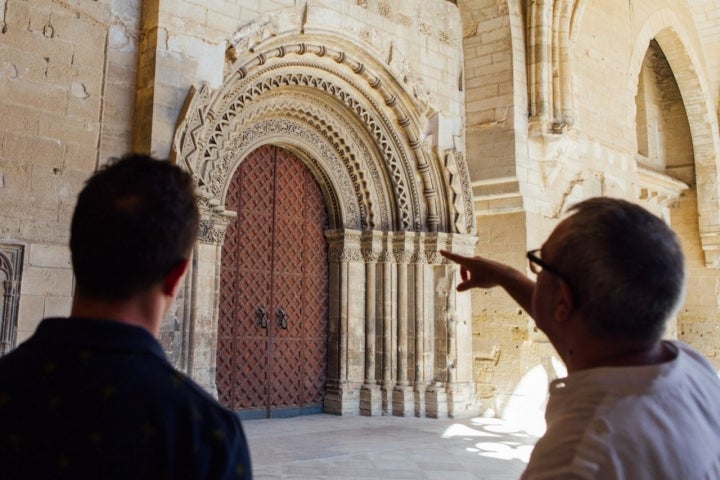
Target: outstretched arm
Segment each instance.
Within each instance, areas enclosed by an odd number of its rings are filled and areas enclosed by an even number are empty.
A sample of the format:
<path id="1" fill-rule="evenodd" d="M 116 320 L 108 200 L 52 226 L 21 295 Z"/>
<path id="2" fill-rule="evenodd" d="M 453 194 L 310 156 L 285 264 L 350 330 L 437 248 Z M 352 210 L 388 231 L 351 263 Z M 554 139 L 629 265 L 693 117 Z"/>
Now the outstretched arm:
<path id="1" fill-rule="evenodd" d="M 502 263 L 479 257 L 468 257 L 441 250 L 441 254 L 448 259 L 460 265 L 460 270 L 462 281 L 457 287 L 457 291 L 464 291 L 475 287 L 484 289 L 499 286 L 503 288 L 526 312 L 532 316 L 532 299 L 535 283 L 521 272 Z"/>

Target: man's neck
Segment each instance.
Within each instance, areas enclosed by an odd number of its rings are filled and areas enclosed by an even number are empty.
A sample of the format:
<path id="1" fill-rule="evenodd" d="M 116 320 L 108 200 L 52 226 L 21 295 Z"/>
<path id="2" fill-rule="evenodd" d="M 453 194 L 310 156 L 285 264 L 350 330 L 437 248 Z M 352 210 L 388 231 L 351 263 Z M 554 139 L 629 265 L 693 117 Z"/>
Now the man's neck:
<path id="1" fill-rule="evenodd" d="M 81 318 L 113 320 L 119 322 L 144 328 L 154 336 L 158 337 L 160 321 L 164 313 L 164 306 L 160 298 L 150 293 L 140 294 L 127 299 L 119 300 L 111 300 L 94 298 L 76 293 L 73 299 L 71 317 Z"/>
<path id="2" fill-rule="evenodd" d="M 598 344 L 593 347 L 585 347 L 580 355 L 574 354 L 566 361 L 568 371 L 570 372 L 600 367 L 625 367 L 655 365 L 672 360 L 674 356 L 673 352 L 666 347 L 662 341 L 658 341 L 646 346 L 630 347 L 622 349 L 605 345 Z"/>

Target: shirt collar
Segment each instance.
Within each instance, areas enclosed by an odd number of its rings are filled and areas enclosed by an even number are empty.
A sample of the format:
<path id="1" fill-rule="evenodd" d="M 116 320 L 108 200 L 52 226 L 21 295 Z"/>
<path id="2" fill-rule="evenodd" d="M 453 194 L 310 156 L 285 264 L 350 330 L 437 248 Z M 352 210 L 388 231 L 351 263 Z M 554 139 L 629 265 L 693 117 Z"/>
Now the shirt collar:
<path id="1" fill-rule="evenodd" d="M 140 327 L 112 320 L 79 318 L 46 318 L 39 325 L 32 339 L 38 342 L 80 347 L 90 347 L 141 352 L 152 354 L 166 360 L 166 356 L 158 340 L 146 330 Z"/>

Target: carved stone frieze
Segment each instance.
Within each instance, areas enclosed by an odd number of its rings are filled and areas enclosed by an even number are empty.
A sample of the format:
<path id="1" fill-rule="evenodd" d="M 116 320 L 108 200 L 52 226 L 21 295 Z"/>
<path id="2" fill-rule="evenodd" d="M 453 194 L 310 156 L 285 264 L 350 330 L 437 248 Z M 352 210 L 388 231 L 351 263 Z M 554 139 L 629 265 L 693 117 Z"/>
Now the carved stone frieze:
<path id="1" fill-rule="evenodd" d="M 255 47 L 263 41 L 277 34 L 279 29 L 277 22 L 277 18 L 273 15 L 261 20 L 248 23 L 242 26 L 231 36 L 226 54 L 228 60 L 232 62 L 236 61 L 240 52 L 249 51 L 253 51 Z"/>
<path id="2" fill-rule="evenodd" d="M 393 232 L 392 243 L 393 256 L 396 262 L 400 264 L 409 264 L 411 261 L 415 252 L 415 240 L 417 234 L 410 232 Z"/>
<path id="3" fill-rule="evenodd" d="M 458 234 L 434 233 L 429 233 L 424 236 L 421 247 L 424 252 L 428 264 L 436 265 L 450 263 L 440 254 L 440 250 L 445 250 L 468 256 L 472 256 L 478 239 L 476 235 Z"/>
<path id="4" fill-rule="evenodd" d="M 173 140 L 173 146 L 170 157 L 191 173 L 198 183 L 202 184 L 202 177 L 196 169 L 194 160 L 198 153 L 202 149 L 203 141 L 200 135 L 204 132 L 204 128 L 207 120 L 207 112 L 211 98 L 211 92 L 207 84 L 202 84 L 199 88 L 191 87 L 184 110 L 180 112 L 180 121 Z"/>
<path id="5" fill-rule="evenodd" d="M 362 233 L 361 242 L 361 250 L 366 263 L 377 263 L 384 250 L 384 244 L 385 232 L 379 231 L 366 231 Z"/>
<path id="6" fill-rule="evenodd" d="M 425 250 L 425 243 L 426 233 L 417 233 L 413 247 L 413 253 L 411 258 L 410 263 L 417 264 L 427 264 L 427 256 Z"/>
<path id="7" fill-rule="evenodd" d="M 328 258 L 331 263 L 352 262 L 363 263 L 364 261 L 361 245 L 361 232 L 357 230 L 332 230 L 326 232 L 326 237 L 328 244 Z"/>
<path id="8" fill-rule="evenodd" d="M 392 249 L 386 249 L 382 251 L 381 251 L 378 257 L 378 263 L 393 263 L 394 259 L 393 253 Z"/>

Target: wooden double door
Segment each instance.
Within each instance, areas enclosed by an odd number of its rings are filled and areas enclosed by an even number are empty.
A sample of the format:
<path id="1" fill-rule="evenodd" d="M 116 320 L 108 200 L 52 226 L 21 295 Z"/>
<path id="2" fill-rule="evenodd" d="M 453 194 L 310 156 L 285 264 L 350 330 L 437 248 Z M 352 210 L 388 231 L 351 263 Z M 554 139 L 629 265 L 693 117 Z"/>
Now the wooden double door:
<path id="1" fill-rule="evenodd" d="M 247 418 L 292 416 L 322 411 L 327 364 L 327 335 L 328 275 L 327 246 L 324 233 L 327 228 L 327 211 L 317 183 L 302 162 L 289 151 L 269 144 L 256 150 L 245 159 L 234 175 L 226 197 L 226 209 L 237 211 L 237 219 L 228 227 L 222 253 L 216 376 L 219 399 L 223 404 Z"/>

